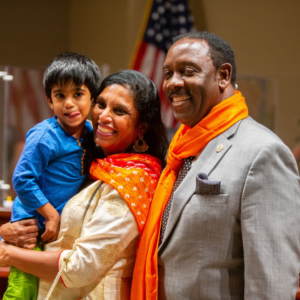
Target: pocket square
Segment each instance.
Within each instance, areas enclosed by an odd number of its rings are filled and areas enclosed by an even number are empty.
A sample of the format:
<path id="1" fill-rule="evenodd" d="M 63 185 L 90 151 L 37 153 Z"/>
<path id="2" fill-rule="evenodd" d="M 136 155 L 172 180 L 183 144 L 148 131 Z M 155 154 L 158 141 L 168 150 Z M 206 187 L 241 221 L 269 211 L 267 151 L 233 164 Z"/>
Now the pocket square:
<path id="1" fill-rule="evenodd" d="M 204 195 L 218 195 L 220 194 L 221 186 L 221 181 L 212 181 L 208 180 L 208 175 L 204 173 L 198 173 L 196 177 L 196 189 L 195 193 L 197 194 Z"/>

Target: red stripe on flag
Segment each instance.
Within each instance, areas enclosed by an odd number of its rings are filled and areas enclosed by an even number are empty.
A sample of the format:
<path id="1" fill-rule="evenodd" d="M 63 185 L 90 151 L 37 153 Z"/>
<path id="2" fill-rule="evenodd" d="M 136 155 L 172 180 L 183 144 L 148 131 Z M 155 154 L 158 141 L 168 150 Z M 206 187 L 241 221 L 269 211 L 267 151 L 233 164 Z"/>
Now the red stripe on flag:
<path id="1" fill-rule="evenodd" d="M 161 67 L 163 66 L 158 66 L 157 63 L 158 56 L 160 51 L 159 49 L 156 49 L 155 57 L 154 59 L 152 71 L 150 77 L 151 81 L 152 80 L 154 79 L 154 75 L 156 71 L 157 67 L 163 68 Z"/>
<path id="2" fill-rule="evenodd" d="M 133 69 L 136 70 L 140 70 L 141 64 L 143 60 L 143 58 L 145 54 L 148 44 L 143 41 L 142 41 L 139 48 L 135 62 L 133 66 Z"/>

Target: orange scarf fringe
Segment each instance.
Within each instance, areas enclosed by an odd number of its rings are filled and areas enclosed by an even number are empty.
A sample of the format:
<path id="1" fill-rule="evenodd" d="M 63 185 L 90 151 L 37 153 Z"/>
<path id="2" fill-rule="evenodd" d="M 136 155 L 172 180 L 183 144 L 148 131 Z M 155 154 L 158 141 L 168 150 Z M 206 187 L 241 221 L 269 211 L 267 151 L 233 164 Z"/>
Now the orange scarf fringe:
<path id="1" fill-rule="evenodd" d="M 192 128 L 181 124 L 181 126 L 175 135 L 170 145 L 167 160 L 167 166 L 164 170 L 161 176 L 153 199 L 145 228 L 141 238 L 137 255 L 134 272 L 132 286 L 131 300 L 156 300 L 158 288 L 158 268 L 157 264 L 158 254 L 158 243 L 159 239 L 162 215 L 170 197 L 178 172 L 183 163 L 184 159 L 191 156 L 196 156 L 211 140 L 225 131 L 240 120 L 248 117 L 248 109 L 246 105 L 245 100 L 240 92 L 235 91 L 235 95 L 223 101 L 214 107 L 208 115 Z"/>
<path id="2" fill-rule="evenodd" d="M 98 159 L 93 162 L 90 168 L 90 178 L 96 180 L 101 180 L 113 186 L 119 193 L 131 210 L 136 220 L 139 230 L 140 235 L 144 228 L 146 220 L 148 215 L 149 209 L 157 184 L 161 171 L 161 161 L 153 156 L 146 154 L 123 153 L 110 156 L 104 159 Z"/>

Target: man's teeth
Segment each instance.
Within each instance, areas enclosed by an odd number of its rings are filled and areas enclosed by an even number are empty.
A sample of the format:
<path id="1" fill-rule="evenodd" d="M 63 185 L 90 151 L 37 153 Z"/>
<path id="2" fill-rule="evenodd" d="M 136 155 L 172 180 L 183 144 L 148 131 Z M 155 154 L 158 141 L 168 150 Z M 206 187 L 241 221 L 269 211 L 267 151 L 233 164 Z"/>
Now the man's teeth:
<path id="1" fill-rule="evenodd" d="M 110 133 L 114 132 L 114 130 L 105 128 L 104 127 L 98 126 L 98 129 L 102 132 L 106 133 Z"/>
<path id="2" fill-rule="evenodd" d="M 184 96 L 180 96 L 178 97 L 173 97 L 173 101 L 176 102 L 188 100 L 190 97 Z"/>

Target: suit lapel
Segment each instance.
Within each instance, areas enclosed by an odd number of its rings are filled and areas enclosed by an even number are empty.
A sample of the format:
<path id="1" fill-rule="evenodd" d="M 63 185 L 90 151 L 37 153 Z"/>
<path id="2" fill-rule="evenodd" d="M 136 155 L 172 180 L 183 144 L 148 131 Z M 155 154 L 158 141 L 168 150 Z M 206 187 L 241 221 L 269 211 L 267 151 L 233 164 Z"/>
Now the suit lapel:
<path id="1" fill-rule="evenodd" d="M 209 143 L 205 148 L 184 179 L 179 186 L 174 195 L 169 217 L 166 229 L 163 240 L 159 247 L 159 251 L 162 247 L 176 224 L 181 213 L 186 204 L 194 193 L 196 188 L 196 175 L 201 172 L 209 175 L 223 157 L 224 157 L 231 147 L 231 144 L 228 139 L 235 134 L 241 122 L 241 120 L 228 129 L 228 130 L 211 141 Z M 223 149 L 219 152 L 215 151 L 219 145 L 223 145 Z"/>

